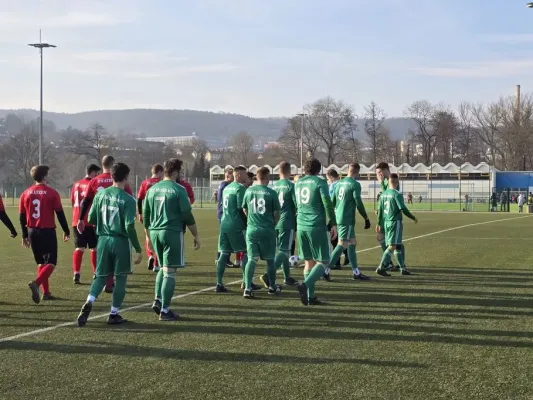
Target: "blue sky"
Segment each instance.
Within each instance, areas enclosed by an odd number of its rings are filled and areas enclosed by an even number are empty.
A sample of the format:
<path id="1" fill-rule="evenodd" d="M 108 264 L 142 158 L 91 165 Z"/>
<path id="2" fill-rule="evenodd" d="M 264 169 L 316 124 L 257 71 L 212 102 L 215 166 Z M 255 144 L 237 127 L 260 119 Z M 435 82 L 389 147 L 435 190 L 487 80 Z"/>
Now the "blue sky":
<path id="1" fill-rule="evenodd" d="M 38 108 L 38 51 L 24 45 L 38 40 L 38 28 L 43 28 L 43 40 L 59 46 L 45 53 L 45 108 L 50 111 L 71 112 L 100 109 L 147 108 L 193 109 L 240 113 L 255 116 L 286 116 L 299 112 L 304 105 L 328 94 L 353 105 L 358 114 L 372 100 L 377 102 L 389 116 L 401 116 L 407 105 L 420 98 L 456 107 L 462 100 L 485 102 L 513 93 L 515 84 L 521 84 L 524 91 L 533 91 L 533 10 L 525 7 L 526 0 L 196 0 L 107 0 L 0 0 L 0 108 Z"/>

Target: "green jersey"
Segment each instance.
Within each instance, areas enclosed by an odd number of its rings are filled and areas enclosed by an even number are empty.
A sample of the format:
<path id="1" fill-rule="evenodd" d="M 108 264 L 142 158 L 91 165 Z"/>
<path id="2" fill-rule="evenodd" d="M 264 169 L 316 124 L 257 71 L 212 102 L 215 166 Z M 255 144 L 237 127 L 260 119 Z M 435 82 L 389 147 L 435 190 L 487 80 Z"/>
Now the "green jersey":
<path id="1" fill-rule="evenodd" d="M 329 193 L 329 189 L 326 181 L 318 176 L 306 175 L 298 180 L 295 186 L 295 193 L 297 205 L 297 222 L 298 230 L 307 228 L 322 227 L 329 224 L 336 225 L 334 210 Z"/>
<path id="2" fill-rule="evenodd" d="M 336 219 L 338 224 L 345 225 L 354 225 L 355 221 L 356 208 L 365 220 L 368 219 L 364 205 L 361 198 L 361 184 L 349 176 L 336 183 L 332 198 L 332 202 L 335 208 Z"/>
<path id="3" fill-rule="evenodd" d="M 88 218 L 88 222 L 96 226 L 96 233 L 98 237 L 103 236 L 111 236 L 129 238 L 128 230 L 128 226 L 135 224 L 136 214 L 136 200 L 122 189 L 113 186 L 102 190 L 98 191 L 93 201 Z"/>
<path id="4" fill-rule="evenodd" d="M 146 229 L 153 230 L 163 230 L 179 232 L 183 232 L 184 223 L 190 224 L 190 220 L 192 208 L 185 188 L 172 180 L 162 180 L 151 187 L 147 192 L 143 207 L 143 223 Z"/>
<path id="5" fill-rule="evenodd" d="M 394 189 L 388 189 L 381 194 L 380 201 L 380 206 L 378 212 L 378 224 L 396 221 L 402 221 L 404 213 L 408 218 L 415 220 L 415 218 L 410 212 L 405 205 L 403 197 L 404 196 Z"/>
<path id="6" fill-rule="evenodd" d="M 244 231 L 246 227 L 246 221 L 242 209 L 243 200 L 246 189 L 241 183 L 233 182 L 225 187 L 223 192 L 222 205 L 221 232 L 235 232 Z"/>
<path id="7" fill-rule="evenodd" d="M 286 179 L 282 179 L 274 183 L 274 190 L 276 191 L 281 208 L 280 219 L 276 227 L 277 229 L 288 230 L 292 230 L 295 228 L 296 216 L 296 200 L 295 196 L 294 183 L 293 183 Z"/>
<path id="8" fill-rule="evenodd" d="M 247 221 L 248 223 L 247 232 L 261 230 L 270 230 L 274 231 L 276 223 L 274 213 L 280 211 L 280 204 L 277 193 L 272 189 L 263 185 L 253 185 L 247 189 L 244 195 L 242 206 L 243 209 L 247 210 Z"/>

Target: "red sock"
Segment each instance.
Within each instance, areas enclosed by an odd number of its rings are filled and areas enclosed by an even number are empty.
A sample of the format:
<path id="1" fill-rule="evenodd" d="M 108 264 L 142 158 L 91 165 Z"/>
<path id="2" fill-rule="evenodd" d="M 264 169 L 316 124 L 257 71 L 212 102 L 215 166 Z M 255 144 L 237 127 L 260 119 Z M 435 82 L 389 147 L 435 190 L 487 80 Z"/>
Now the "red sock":
<path id="1" fill-rule="evenodd" d="M 158 267 L 159 266 L 157 256 L 154 254 L 152 255 L 154 259 L 154 267 Z"/>
<path id="2" fill-rule="evenodd" d="M 76 249 L 75 249 L 73 253 L 73 259 L 72 257 L 73 266 L 73 270 L 74 274 L 78 274 L 80 273 L 83 256 L 84 251 Z"/>
<path id="3" fill-rule="evenodd" d="M 236 255 L 236 260 L 237 262 L 241 262 L 243 258 L 244 253 L 242 252 L 238 252 Z"/>
<path id="4" fill-rule="evenodd" d="M 39 267 L 37 277 L 35 281 L 37 285 L 42 286 L 43 291 L 45 294 L 49 294 L 49 278 L 53 272 L 55 267 L 55 266 L 51 264 L 47 264 Z"/>
<path id="5" fill-rule="evenodd" d="M 145 241 L 145 250 L 148 257 L 152 257 L 153 255 L 151 251 L 149 249 L 148 245 L 148 241 Z"/>
<path id="6" fill-rule="evenodd" d="M 90 252 L 91 266 L 92 264 L 93 273 L 96 273 L 96 269 L 97 257 L 96 249 L 91 249 Z"/>
<path id="7" fill-rule="evenodd" d="M 111 275 L 109 276 L 108 277 L 106 283 L 106 288 L 112 288 L 112 287 L 114 283 L 114 277 L 115 276 Z"/>

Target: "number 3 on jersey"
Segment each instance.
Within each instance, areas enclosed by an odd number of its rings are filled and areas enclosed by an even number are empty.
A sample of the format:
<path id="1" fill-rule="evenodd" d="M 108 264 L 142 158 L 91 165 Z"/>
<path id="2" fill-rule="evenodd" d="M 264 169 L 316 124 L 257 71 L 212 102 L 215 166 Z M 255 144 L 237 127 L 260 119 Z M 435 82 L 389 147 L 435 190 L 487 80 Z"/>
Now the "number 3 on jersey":
<path id="1" fill-rule="evenodd" d="M 307 187 L 302 187 L 304 188 L 298 188 L 296 191 L 297 204 L 308 204 L 310 199 L 310 189 Z"/>
<path id="2" fill-rule="evenodd" d="M 390 201 L 388 200 L 384 202 L 384 213 L 387 214 L 389 213 L 390 209 Z"/>
<path id="3" fill-rule="evenodd" d="M 39 219 L 41 214 L 40 210 L 41 206 L 41 203 L 39 199 L 35 199 L 31 202 L 34 206 L 34 212 L 32 213 L 32 217 L 35 219 Z"/>

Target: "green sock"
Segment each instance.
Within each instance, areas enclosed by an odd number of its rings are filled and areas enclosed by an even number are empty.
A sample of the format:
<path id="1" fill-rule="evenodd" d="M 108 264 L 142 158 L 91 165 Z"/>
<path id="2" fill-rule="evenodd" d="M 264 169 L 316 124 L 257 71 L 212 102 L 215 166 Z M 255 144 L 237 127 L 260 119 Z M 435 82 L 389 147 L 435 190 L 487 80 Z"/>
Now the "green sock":
<path id="1" fill-rule="evenodd" d="M 348 247 L 348 256 L 353 273 L 358 273 L 358 265 L 357 258 L 356 245 L 351 243 Z"/>
<path id="2" fill-rule="evenodd" d="M 257 261 L 252 258 L 249 258 L 247 264 L 246 263 L 246 268 L 245 275 L 246 273 L 245 280 L 245 289 L 250 290 L 252 289 L 252 285 L 253 277 L 255 273 L 255 269 L 257 264 Z"/>
<path id="3" fill-rule="evenodd" d="M 405 247 L 406 246 L 402 245 L 401 252 L 402 252 L 403 262 L 405 263 L 406 258 L 405 251 Z"/>
<path id="4" fill-rule="evenodd" d="M 163 280 L 164 274 L 162 268 L 158 271 L 158 272 L 156 276 L 155 283 L 155 295 L 154 293 L 155 299 L 161 300 L 161 295 L 162 297 L 161 291 Z"/>
<path id="5" fill-rule="evenodd" d="M 342 245 L 338 244 L 333 251 L 331 255 L 331 258 L 329 264 L 330 267 L 336 265 L 337 263 L 340 259 L 344 251 L 344 247 Z"/>
<path id="6" fill-rule="evenodd" d="M 216 269 L 217 281 L 217 285 L 223 285 L 223 278 L 226 266 L 229 260 L 229 255 L 227 254 L 223 254 L 221 253 L 218 260 L 217 261 Z"/>
<path id="7" fill-rule="evenodd" d="M 242 277 L 244 283 L 246 279 L 246 266 L 248 262 L 247 254 L 245 253 L 241 261 L 241 265 Z"/>
<path id="8" fill-rule="evenodd" d="M 404 269 L 405 265 L 404 264 L 404 256 L 402 251 L 400 250 L 395 250 L 394 253 L 394 255 L 399 264 L 400 270 Z"/>
<path id="9" fill-rule="evenodd" d="M 387 267 L 389 264 L 392 256 L 392 252 L 387 248 L 383 253 L 381 261 L 380 268 L 385 267 Z"/>
<path id="10" fill-rule="evenodd" d="M 176 281 L 175 275 L 176 273 L 174 268 L 167 268 L 174 271 L 170 272 L 165 272 L 164 275 L 162 287 L 162 309 L 165 309 L 169 307 L 173 296 L 175 287 Z"/>
<path id="11" fill-rule="evenodd" d="M 268 276 L 269 281 L 269 285 L 271 288 L 275 288 L 276 278 L 276 274 L 277 268 L 276 268 L 274 260 L 268 260 L 266 261 L 267 265 L 266 272 Z"/>
<path id="12" fill-rule="evenodd" d="M 304 270 L 304 281 L 306 280 L 310 273 L 310 271 L 308 270 Z"/>
<path id="13" fill-rule="evenodd" d="M 314 297 L 315 285 L 318 280 L 321 279 L 325 271 L 325 268 L 323 264 L 319 263 L 317 263 L 309 273 L 304 282 L 308 289 L 308 295 L 309 299 L 313 298 Z"/>
<path id="14" fill-rule="evenodd" d="M 290 277 L 290 269 L 289 256 L 284 252 L 280 251 L 276 256 L 275 261 L 276 270 L 277 269 L 283 268 L 284 279 L 285 278 L 286 279 Z"/>
<path id="15" fill-rule="evenodd" d="M 386 245 L 385 240 L 380 241 L 379 243 L 381 247 L 383 252 L 385 252 L 388 246 Z"/>
<path id="16" fill-rule="evenodd" d="M 117 275 L 115 278 L 115 286 L 113 290 L 112 299 L 112 307 L 120 308 L 122 304 L 125 297 L 126 291 L 127 275 Z"/>
<path id="17" fill-rule="evenodd" d="M 105 286 L 107 280 L 107 276 L 97 276 L 93 281 L 91 285 L 90 291 L 90 295 L 95 297 L 96 299 L 100 295 Z"/>

